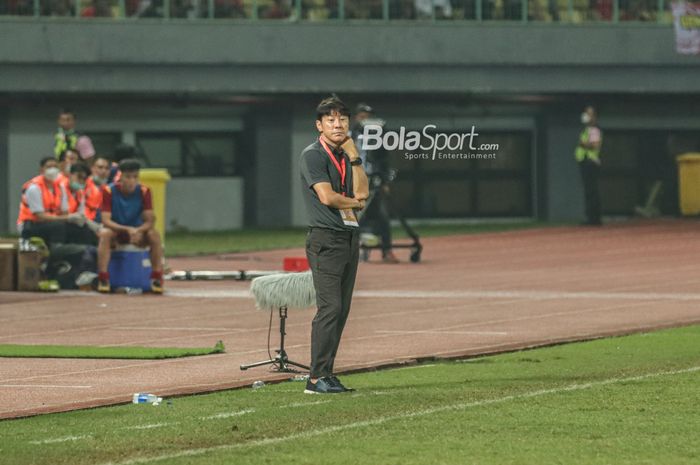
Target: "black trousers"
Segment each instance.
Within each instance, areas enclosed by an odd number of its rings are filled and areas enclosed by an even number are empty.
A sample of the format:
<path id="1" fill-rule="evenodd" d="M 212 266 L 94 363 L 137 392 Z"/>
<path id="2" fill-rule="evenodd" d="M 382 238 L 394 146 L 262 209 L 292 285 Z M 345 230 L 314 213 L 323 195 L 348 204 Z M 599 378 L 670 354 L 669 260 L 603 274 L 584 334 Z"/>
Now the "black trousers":
<path id="1" fill-rule="evenodd" d="M 97 245 L 97 235 L 86 226 L 80 226 L 62 221 L 48 222 L 36 222 L 26 221 L 23 226 L 21 236 L 24 240 L 33 237 L 41 237 L 49 247 L 58 244 L 70 244 Z"/>
<path id="2" fill-rule="evenodd" d="M 50 247 L 56 244 L 66 242 L 66 223 L 62 221 L 48 222 L 38 222 L 26 221 L 23 225 L 21 235 L 22 239 L 29 239 L 32 237 L 40 237 Z"/>
<path id="3" fill-rule="evenodd" d="M 337 231 L 321 228 L 310 228 L 306 240 L 306 251 L 316 292 L 317 312 L 312 324 L 311 339 L 311 355 L 310 376 L 314 379 L 333 375 L 334 364 L 343 331 L 349 314 L 359 258 L 359 231 Z"/>
<path id="4" fill-rule="evenodd" d="M 97 246 L 98 242 L 97 235 L 85 225 L 81 226 L 69 223 L 66 223 L 66 243 L 73 244 L 77 244 Z"/>
<path id="5" fill-rule="evenodd" d="M 590 161 L 588 158 L 583 161 L 579 162 L 579 166 L 581 174 L 584 190 L 585 209 L 586 221 L 589 224 L 601 224 L 601 209 L 599 187 L 599 178 L 600 166 L 594 162 Z"/>

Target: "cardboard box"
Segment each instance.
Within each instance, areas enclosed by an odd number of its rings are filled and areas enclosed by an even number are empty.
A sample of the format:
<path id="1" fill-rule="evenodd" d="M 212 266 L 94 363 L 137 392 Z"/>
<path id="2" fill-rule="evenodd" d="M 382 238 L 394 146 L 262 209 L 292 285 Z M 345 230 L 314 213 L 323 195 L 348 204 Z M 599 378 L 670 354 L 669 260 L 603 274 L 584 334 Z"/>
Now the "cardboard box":
<path id="1" fill-rule="evenodd" d="M 6 242 L 8 243 L 0 243 L 0 291 L 14 291 L 17 287 L 17 253 L 18 247 L 16 243 Z"/>
<path id="2" fill-rule="evenodd" d="M 43 262 L 44 260 L 41 253 L 37 251 L 18 252 L 17 291 L 39 291 L 39 282 L 44 279 L 43 266 Z"/>

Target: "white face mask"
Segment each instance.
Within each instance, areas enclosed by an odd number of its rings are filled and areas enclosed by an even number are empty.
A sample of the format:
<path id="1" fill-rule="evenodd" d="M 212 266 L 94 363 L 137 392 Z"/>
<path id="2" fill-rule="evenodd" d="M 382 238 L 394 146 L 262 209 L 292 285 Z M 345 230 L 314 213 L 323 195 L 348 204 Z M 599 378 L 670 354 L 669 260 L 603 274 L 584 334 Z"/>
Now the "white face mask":
<path id="1" fill-rule="evenodd" d="M 107 180 L 108 179 L 96 176 L 93 175 L 92 178 L 94 183 L 99 186 L 105 184 Z"/>
<path id="2" fill-rule="evenodd" d="M 589 114 L 584 112 L 584 113 L 581 114 L 581 122 L 582 124 L 586 124 L 590 123 L 591 119 L 590 115 Z"/>
<path id="3" fill-rule="evenodd" d="M 44 172 L 44 177 L 50 181 L 54 181 L 57 179 L 60 172 L 59 168 L 55 167 L 49 167 L 51 168 L 47 168 Z"/>
<path id="4" fill-rule="evenodd" d="M 64 168 L 63 170 L 64 174 L 69 175 L 70 175 L 70 171 L 72 166 L 72 164 L 68 163 L 66 163 Z"/>

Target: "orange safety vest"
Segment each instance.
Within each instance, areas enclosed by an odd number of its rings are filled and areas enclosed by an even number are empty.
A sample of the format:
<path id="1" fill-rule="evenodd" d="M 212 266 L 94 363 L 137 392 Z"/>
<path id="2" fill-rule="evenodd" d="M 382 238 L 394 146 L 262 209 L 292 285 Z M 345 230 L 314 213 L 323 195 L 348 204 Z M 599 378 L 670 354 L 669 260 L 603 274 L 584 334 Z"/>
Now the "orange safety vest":
<path id="1" fill-rule="evenodd" d="M 38 217 L 30 209 L 26 197 L 26 191 L 30 185 L 34 184 L 38 185 L 41 190 L 44 209 L 44 214 L 56 216 L 61 213 L 61 202 L 62 198 L 60 185 L 57 181 L 49 185 L 43 175 L 39 175 L 23 184 L 19 213 L 17 224 L 21 224 L 27 221 L 37 221 Z"/>
<path id="2" fill-rule="evenodd" d="M 68 193 L 68 191 L 70 187 L 70 177 L 66 175 L 62 172 L 60 172 L 56 181 L 59 185 L 61 185 Z"/>
<path id="3" fill-rule="evenodd" d="M 93 181 L 92 177 L 89 177 L 86 182 L 86 185 L 84 193 L 85 197 L 85 209 L 84 213 L 87 218 L 93 221 L 95 220 L 102 203 L 102 191 Z"/>
<path id="4" fill-rule="evenodd" d="M 69 186 L 66 190 L 68 205 L 68 213 L 77 213 L 85 195 L 83 190 L 79 190 L 73 193 Z"/>

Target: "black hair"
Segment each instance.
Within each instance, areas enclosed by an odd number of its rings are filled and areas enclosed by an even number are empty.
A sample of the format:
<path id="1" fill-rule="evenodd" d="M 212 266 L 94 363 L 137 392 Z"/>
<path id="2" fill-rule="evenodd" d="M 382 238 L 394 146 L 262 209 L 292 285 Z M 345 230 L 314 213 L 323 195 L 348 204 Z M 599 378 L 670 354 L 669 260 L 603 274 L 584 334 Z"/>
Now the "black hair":
<path id="1" fill-rule="evenodd" d="M 134 159 L 123 159 L 119 164 L 119 170 L 123 173 L 136 172 L 141 169 L 141 164 L 138 160 Z"/>
<path id="2" fill-rule="evenodd" d="M 95 155 L 92 160 L 92 164 L 101 159 L 107 161 L 108 164 L 112 163 L 108 156 L 102 155 Z"/>
<path id="3" fill-rule="evenodd" d="M 374 110 L 369 104 L 365 103 L 359 103 L 356 107 L 355 111 L 356 115 L 358 113 L 364 112 L 372 114 L 374 113 Z"/>
<path id="4" fill-rule="evenodd" d="M 45 157 L 40 160 L 40 167 L 42 168 L 50 161 L 56 161 L 56 158 L 52 156 L 48 156 L 50 157 Z"/>
<path id="5" fill-rule="evenodd" d="M 117 145 L 114 151 L 113 160 L 119 162 L 123 160 L 128 159 L 142 158 L 140 152 L 137 148 L 132 145 L 124 143 L 120 143 L 122 144 Z"/>
<path id="6" fill-rule="evenodd" d="M 72 152 L 77 154 L 75 155 L 78 155 L 78 158 L 80 158 L 78 153 L 76 150 L 70 149 L 66 149 L 61 152 L 58 157 L 58 161 L 61 162 L 65 161 L 68 152 Z"/>
<path id="7" fill-rule="evenodd" d="M 317 115 L 317 120 L 320 121 L 322 120 L 323 116 L 328 116 L 335 112 L 339 113 L 341 115 L 350 117 L 351 113 L 349 109 L 341 99 L 337 95 L 333 94 L 331 96 L 326 98 L 321 101 L 317 107 L 316 111 Z"/>
<path id="8" fill-rule="evenodd" d="M 73 164 L 71 167 L 70 172 L 71 174 L 82 173 L 86 176 L 86 178 L 90 176 L 90 171 L 88 167 L 84 163 L 80 162 L 79 163 Z"/>
<path id="9" fill-rule="evenodd" d="M 59 111 L 59 116 L 63 114 L 70 114 L 75 118 L 77 117 L 75 112 L 72 109 L 68 108 L 61 108 Z"/>

